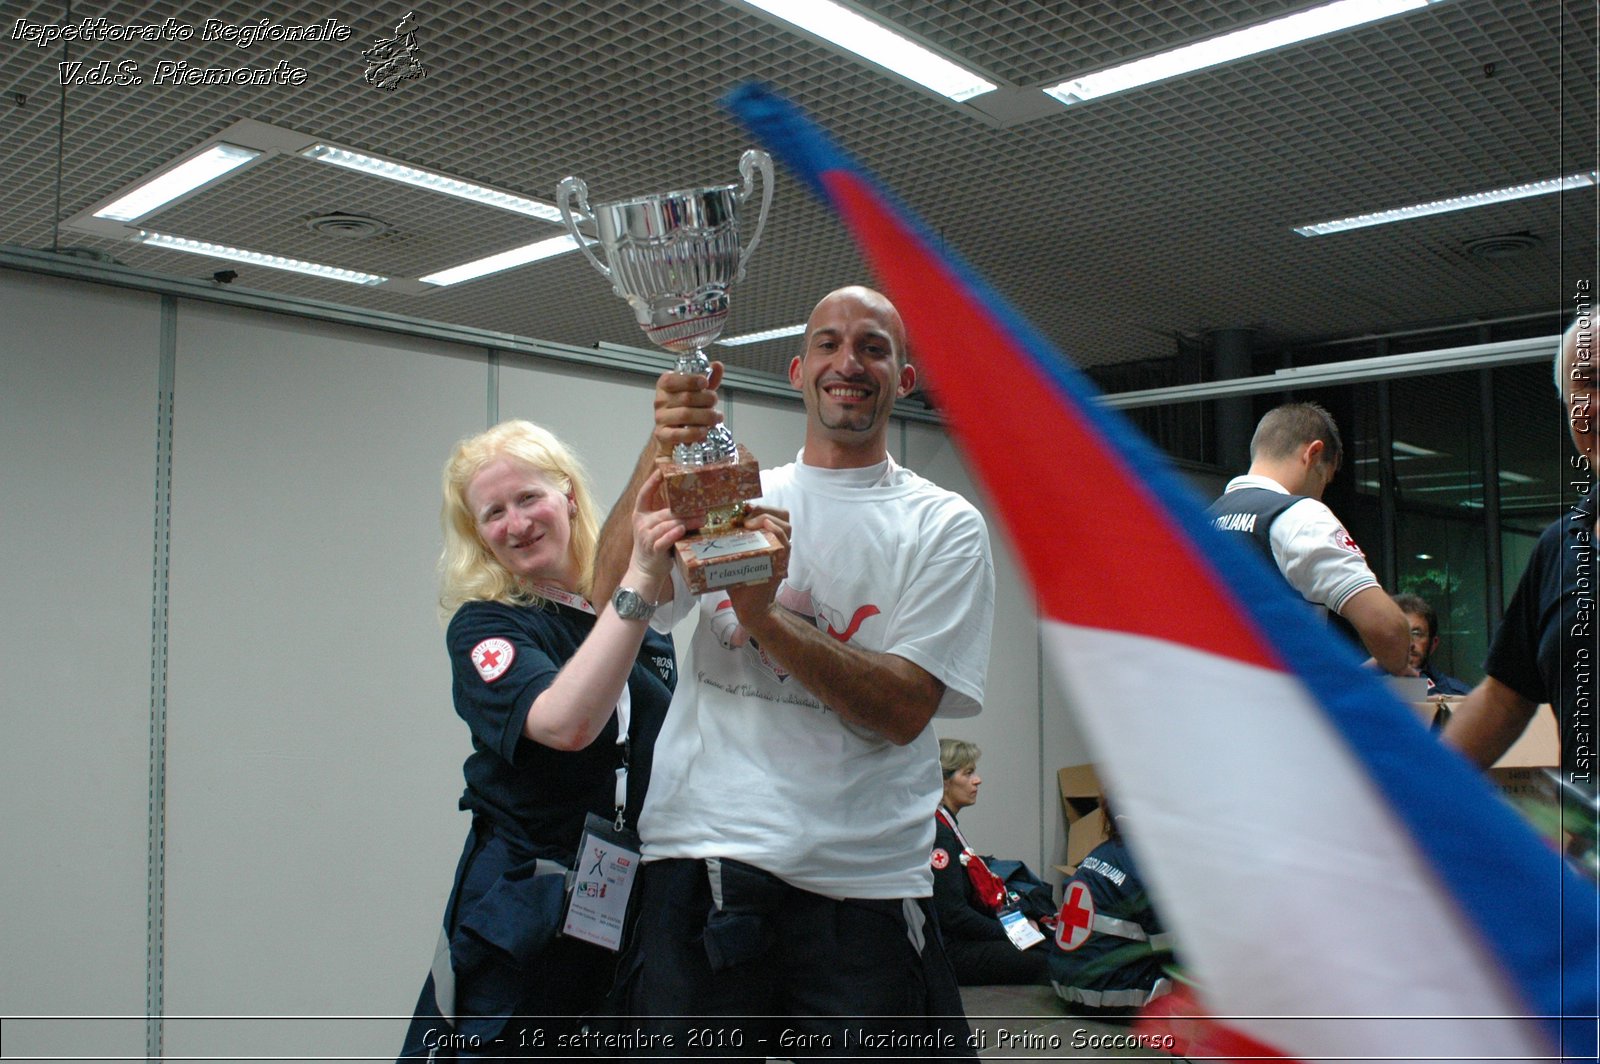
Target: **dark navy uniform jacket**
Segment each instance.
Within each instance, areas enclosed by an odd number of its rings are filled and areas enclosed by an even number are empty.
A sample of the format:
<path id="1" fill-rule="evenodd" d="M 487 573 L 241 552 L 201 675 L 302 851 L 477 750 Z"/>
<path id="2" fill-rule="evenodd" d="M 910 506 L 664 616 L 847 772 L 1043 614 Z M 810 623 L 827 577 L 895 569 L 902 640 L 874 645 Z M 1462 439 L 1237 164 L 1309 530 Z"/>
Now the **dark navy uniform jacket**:
<path id="1" fill-rule="evenodd" d="M 458 866 L 444 921 L 455 982 L 455 1033 L 487 1043 L 501 1034 L 507 1015 L 569 1017 L 598 1006 L 611 985 L 616 956 L 597 946 L 557 936 L 565 898 L 565 876 L 559 866 L 571 867 L 589 812 L 614 820 L 616 771 L 623 758 L 615 715 L 586 749 L 562 752 L 531 741 L 522 734 L 527 712 L 593 628 L 594 615 L 562 604 L 533 607 L 478 601 L 463 605 L 451 619 L 446 637 L 453 671 L 454 707 L 470 729 L 473 749 L 463 768 L 467 785 L 459 806 L 473 813 L 473 825 Z M 676 668 L 670 639 L 651 630 L 645 637 L 628 679 L 630 702 L 626 820 L 633 827 L 648 785 L 654 745 L 671 698 Z M 401 1057 L 426 1056 L 430 1035 L 441 1023 L 430 975 Z"/>
<path id="2" fill-rule="evenodd" d="M 1060 997 L 1075 1008 L 1121 1013 L 1132 1012 L 1172 989 L 1163 968 L 1173 960 L 1160 922 L 1120 836 L 1101 843 L 1080 863 L 1077 873 L 1063 886 L 1063 910 L 1057 942 L 1063 945 L 1072 922 L 1065 908 L 1072 903 L 1074 882 L 1084 884 L 1092 901 L 1095 916 L 1126 924 L 1135 938 L 1093 926 L 1087 939 L 1075 949 L 1054 951 L 1049 958 L 1050 977 Z"/>

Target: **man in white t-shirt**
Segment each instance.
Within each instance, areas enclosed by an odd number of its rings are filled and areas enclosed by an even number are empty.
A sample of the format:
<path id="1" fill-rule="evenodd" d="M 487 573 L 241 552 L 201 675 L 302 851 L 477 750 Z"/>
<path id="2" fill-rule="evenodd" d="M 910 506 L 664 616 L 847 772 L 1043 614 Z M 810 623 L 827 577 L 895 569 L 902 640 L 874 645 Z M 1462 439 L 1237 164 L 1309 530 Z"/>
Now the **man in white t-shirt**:
<path id="1" fill-rule="evenodd" d="M 785 579 L 692 598 L 683 584 L 634 591 L 661 605 L 655 624 L 668 629 L 698 604 L 700 613 L 654 758 L 654 775 L 640 823 L 645 858 L 633 945 L 625 961 L 627 1005 L 643 1031 L 685 1037 L 711 1017 L 742 1017 L 736 1045 L 695 1046 L 711 1055 L 898 1054 L 971 1056 L 954 980 L 931 922 L 933 812 L 943 791 L 931 718 L 975 715 L 982 702 L 994 607 L 994 576 L 985 522 L 972 504 L 893 462 L 886 445 L 892 404 L 915 384 L 900 316 L 886 298 L 871 289 L 850 286 L 818 303 L 789 373 L 807 411 L 804 444 L 795 463 L 762 473 L 762 497 L 744 521 L 788 539 L 792 548 Z M 716 410 L 713 379 L 663 374 L 655 392 L 656 428 L 640 462 L 635 486 L 674 444 L 698 440 L 722 418 Z M 603 531 L 595 594 L 608 594 L 620 570 L 609 557 L 628 537 L 621 508 Z M 785 1030 L 803 1037 L 784 1046 L 777 1041 Z"/>
<path id="2" fill-rule="evenodd" d="M 1269 411 L 1260 421 L 1250 444 L 1251 467 L 1246 475 L 1234 478 L 1208 510 L 1216 529 L 1246 536 L 1272 557 L 1286 582 L 1307 601 L 1336 613 L 1351 624 L 1376 663 L 1394 675 L 1416 675 L 1408 666 L 1409 627 L 1404 613 L 1381 587 L 1359 546 L 1320 498 L 1342 463 L 1342 445 L 1336 424 L 1322 406 L 1308 402 L 1286 404 Z"/>

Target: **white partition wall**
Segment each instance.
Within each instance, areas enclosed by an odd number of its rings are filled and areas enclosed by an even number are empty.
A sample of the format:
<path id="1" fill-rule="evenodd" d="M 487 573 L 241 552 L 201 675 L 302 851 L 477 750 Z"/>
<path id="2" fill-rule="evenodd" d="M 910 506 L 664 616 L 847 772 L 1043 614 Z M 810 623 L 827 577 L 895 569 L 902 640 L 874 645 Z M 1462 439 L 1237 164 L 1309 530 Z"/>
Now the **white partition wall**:
<path id="1" fill-rule="evenodd" d="M 0 1010 L 9 1015 L 142 1015 L 145 1011 L 147 845 L 151 687 L 152 585 L 161 296 L 99 289 L 86 301 L 83 287 L 0 271 L 0 619 L 0 913 Z M 7 1059 L 39 1055 L 134 1056 L 144 1053 L 145 1023 L 90 1020 L 71 1024 L 8 1022 L 4 1036 Z"/>
<path id="2" fill-rule="evenodd" d="M 996 610 L 983 713 L 972 719 L 934 721 L 939 736 L 975 741 L 983 751 L 979 764 L 980 787 L 978 803 L 962 814 L 963 831 L 981 852 L 1026 861 L 1038 872 L 1054 858 L 1047 851 L 1041 798 L 1046 782 L 1053 788 L 1053 752 L 1042 742 L 1037 629 L 1032 596 L 1013 557 L 1003 528 L 996 517 L 986 514 L 996 570 Z M 987 503 L 970 479 L 954 443 L 936 425 L 906 424 L 900 434 L 904 442 L 900 460 L 918 473 L 963 496 L 983 510 Z"/>
<path id="3" fill-rule="evenodd" d="M 652 425 L 653 379 L 598 369 L 562 366 L 522 356 L 502 356 L 497 377 L 498 419 L 522 418 L 536 422 L 553 431 L 577 453 L 586 466 L 602 513 L 609 510 L 632 472 Z M 662 369 L 670 363 L 664 355 Z"/>
<path id="4" fill-rule="evenodd" d="M 0 499 L 1 682 L 0 947 L 6 1058 L 104 1058 L 380 1057 L 394 1052 L 428 966 L 467 818 L 456 809 L 469 735 L 450 707 L 449 670 L 435 608 L 440 468 L 452 443 L 500 418 L 526 417 L 549 426 L 584 455 L 602 508 L 616 499 L 651 428 L 653 377 L 283 313 L 0 271 Z M 985 795 L 968 820 L 982 848 L 1045 866 L 1057 859 L 1053 774 L 1062 730 L 1042 715 L 1032 602 L 996 534 L 999 605 L 986 713 L 953 728 L 984 746 Z M 727 389 L 729 426 L 766 466 L 792 461 L 804 437 L 799 399 Z M 971 487 L 950 443 L 934 425 L 896 423 L 889 440 L 900 461 L 971 498 Z"/>
<path id="5" fill-rule="evenodd" d="M 166 1003 L 169 1014 L 364 1015 L 402 1012 L 412 1001 L 426 971 L 463 826 L 454 808 L 468 736 L 449 709 L 449 672 L 435 610 L 440 468 L 454 440 L 485 427 L 486 354 L 236 309 L 185 304 L 179 319 L 174 440 L 169 707 Z M 229 1055 L 263 1044 L 260 1025 L 243 1022 L 199 1024 L 170 1023 L 165 1044 L 174 1055 Z M 374 1052 L 369 1033 L 346 1024 L 327 1030 L 302 1022 L 271 1025 L 272 1044 L 334 1055 Z"/>

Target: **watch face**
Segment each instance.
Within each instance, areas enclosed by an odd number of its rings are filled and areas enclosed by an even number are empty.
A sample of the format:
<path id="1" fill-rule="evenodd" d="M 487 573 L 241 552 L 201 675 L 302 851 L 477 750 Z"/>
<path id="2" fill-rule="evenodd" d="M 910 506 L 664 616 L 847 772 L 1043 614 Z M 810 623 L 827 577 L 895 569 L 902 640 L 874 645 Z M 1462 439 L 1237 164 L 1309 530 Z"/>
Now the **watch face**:
<path id="1" fill-rule="evenodd" d="M 627 620 L 646 618 L 653 614 L 653 608 L 634 590 L 630 588 L 619 588 L 613 597 L 613 606 L 620 617 Z"/>

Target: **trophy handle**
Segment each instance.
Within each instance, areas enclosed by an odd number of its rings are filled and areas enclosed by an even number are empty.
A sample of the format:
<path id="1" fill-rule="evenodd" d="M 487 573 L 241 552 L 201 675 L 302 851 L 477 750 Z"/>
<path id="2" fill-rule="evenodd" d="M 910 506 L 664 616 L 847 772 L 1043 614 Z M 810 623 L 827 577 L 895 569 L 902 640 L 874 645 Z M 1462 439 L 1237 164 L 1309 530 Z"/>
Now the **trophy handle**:
<path id="1" fill-rule="evenodd" d="M 768 215 L 773 193 L 773 169 L 770 156 L 766 152 L 755 149 L 747 149 L 740 158 L 739 170 L 745 184 L 740 196 L 741 205 L 747 202 L 753 190 L 753 170 L 759 169 L 762 179 L 762 196 L 760 209 L 754 230 L 748 243 L 742 249 L 734 281 L 744 279 L 746 262 L 758 245 Z"/>
<path id="2" fill-rule="evenodd" d="M 613 280 L 611 269 L 601 262 L 589 248 L 589 242 L 579 230 L 569 202 L 574 196 L 585 215 L 593 217 L 588 201 L 586 183 L 573 175 L 565 178 L 557 185 L 556 200 L 566 227 L 580 250 L 599 273 L 609 281 Z"/>

